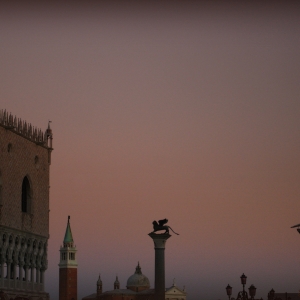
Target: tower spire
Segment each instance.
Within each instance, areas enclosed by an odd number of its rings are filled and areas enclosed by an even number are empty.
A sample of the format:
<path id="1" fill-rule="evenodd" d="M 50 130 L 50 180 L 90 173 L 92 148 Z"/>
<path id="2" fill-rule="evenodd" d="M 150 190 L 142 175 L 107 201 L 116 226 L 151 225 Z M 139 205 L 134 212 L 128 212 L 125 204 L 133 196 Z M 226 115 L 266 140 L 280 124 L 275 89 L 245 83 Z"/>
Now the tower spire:
<path id="1" fill-rule="evenodd" d="M 102 293 L 102 282 L 100 274 L 99 273 L 99 277 L 97 283 L 97 297 L 101 297 L 100 296 Z"/>
<path id="2" fill-rule="evenodd" d="M 63 240 L 64 247 L 73 247 L 73 238 L 71 229 L 70 224 L 70 216 L 68 216 L 68 221 L 65 234 L 64 241 Z"/>
<path id="3" fill-rule="evenodd" d="M 120 289 L 120 283 L 118 279 L 118 276 L 116 276 L 116 279 L 114 283 L 114 289 Z"/>
<path id="4" fill-rule="evenodd" d="M 138 263 L 138 264 L 136 268 L 135 274 L 142 274 L 141 269 L 139 262 Z"/>

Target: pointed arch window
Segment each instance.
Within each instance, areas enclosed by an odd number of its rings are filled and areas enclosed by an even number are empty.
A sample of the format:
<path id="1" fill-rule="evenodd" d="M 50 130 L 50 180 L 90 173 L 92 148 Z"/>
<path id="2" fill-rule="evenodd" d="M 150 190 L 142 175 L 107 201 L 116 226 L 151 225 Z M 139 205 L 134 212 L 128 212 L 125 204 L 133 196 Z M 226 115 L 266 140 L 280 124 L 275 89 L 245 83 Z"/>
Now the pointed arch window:
<path id="1" fill-rule="evenodd" d="M 22 197 L 21 202 L 22 212 L 30 213 L 31 203 L 31 190 L 29 181 L 27 177 L 28 176 L 25 176 L 22 183 Z"/>

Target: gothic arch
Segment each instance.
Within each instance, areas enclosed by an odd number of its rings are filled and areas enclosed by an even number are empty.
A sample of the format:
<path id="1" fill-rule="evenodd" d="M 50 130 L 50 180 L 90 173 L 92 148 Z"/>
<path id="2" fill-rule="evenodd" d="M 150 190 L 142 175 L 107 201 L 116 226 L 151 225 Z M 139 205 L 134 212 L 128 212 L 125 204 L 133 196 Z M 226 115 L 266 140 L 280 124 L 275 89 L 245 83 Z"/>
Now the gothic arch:
<path id="1" fill-rule="evenodd" d="M 2 243 L 3 247 L 6 247 L 7 243 L 7 236 L 5 232 L 2 237 Z"/>
<path id="2" fill-rule="evenodd" d="M 27 174 L 23 179 L 22 184 L 22 189 L 21 204 L 21 208 L 22 212 L 29 213 L 31 213 L 32 207 L 32 189 L 29 177 Z"/>

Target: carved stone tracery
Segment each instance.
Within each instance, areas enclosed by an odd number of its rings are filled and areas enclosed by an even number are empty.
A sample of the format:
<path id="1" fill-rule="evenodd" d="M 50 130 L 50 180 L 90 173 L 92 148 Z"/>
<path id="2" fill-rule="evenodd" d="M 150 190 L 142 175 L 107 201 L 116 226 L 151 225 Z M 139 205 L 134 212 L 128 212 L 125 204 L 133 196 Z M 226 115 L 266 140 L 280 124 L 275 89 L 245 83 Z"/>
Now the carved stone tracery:
<path id="1" fill-rule="evenodd" d="M 27 237 L 14 234 L 10 232 L 0 232 L 0 278 L 1 286 L 15 286 L 14 280 L 20 284 L 17 284 L 20 289 L 28 289 L 30 287 L 29 283 L 34 283 L 34 287 L 33 290 L 44 291 L 44 285 L 42 273 L 47 269 L 47 239 L 39 237 Z M 4 284 L 4 281 L 11 281 L 8 283 Z M 31 273 L 27 271 L 31 269 Z"/>

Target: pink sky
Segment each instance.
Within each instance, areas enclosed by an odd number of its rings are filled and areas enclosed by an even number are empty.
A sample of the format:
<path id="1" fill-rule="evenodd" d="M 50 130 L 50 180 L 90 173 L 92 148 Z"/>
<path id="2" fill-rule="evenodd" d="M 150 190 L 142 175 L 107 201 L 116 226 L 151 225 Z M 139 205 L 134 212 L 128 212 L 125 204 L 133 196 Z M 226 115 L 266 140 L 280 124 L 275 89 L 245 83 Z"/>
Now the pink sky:
<path id="1" fill-rule="evenodd" d="M 205 2 L 180 1 L 142 2 L 86 1 L 44 6 L 40 1 L 8 4 L 0 3 L 0 91 L 1 107 L 39 127 L 46 128 L 48 120 L 52 120 L 54 150 L 51 164 L 49 267 L 46 276 L 46 286 L 53 300 L 58 298 L 58 276 L 59 248 L 62 243 L 68 214 L 78 251 L 79 299 L 96 291 L 96 281 L 100 272 L 104 290 L 111 290 L 117 274 L 123 289 L 139 260 L 143 271 L 154 285 L 154 249 L 149 234 L 153 220 L 168 218 L 170 224 L 180 235 L 171 237 L 166 246 L 166 285 L 171 286 L 174 276 L 179 287 L 186 286 L 189 300 L 204 299 L 226 299 L 225 287 L 229 283 L 233 288 L 234 298 L 241 287 L 239 278 L 243 272 L 248 276 L 248 286 L 253 283 L 257 288 L 257 296 L 265 298 L 271 287 L 277 292 L 298 292 L 300 287 L 300 235 L 289 227 L 300 222 L 300 137 L 300 83 L 300 3 L 296 1 L 231 1 L 226 4 L 217 1 Z"/>

